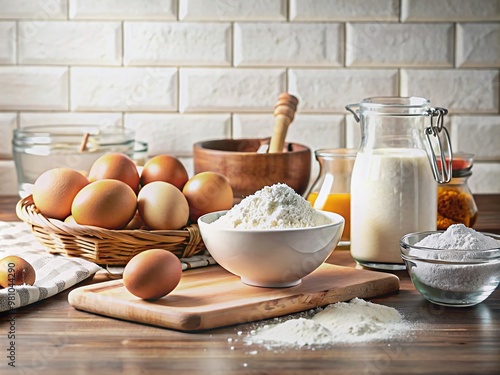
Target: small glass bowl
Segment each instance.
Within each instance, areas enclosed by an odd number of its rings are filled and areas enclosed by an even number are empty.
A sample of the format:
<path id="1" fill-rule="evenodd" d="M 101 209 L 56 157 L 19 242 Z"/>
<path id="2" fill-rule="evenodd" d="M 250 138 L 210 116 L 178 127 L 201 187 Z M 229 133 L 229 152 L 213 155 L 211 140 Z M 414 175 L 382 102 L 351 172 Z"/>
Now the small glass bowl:
<path id="1" fill-rule="evenodd" d="M 500 283 L 500 247 L 484 250 L 458 250 L 438 249 L 415 246 L 414 245 L 429 235 L 444 231 L 430 231 L 428 232 L 411 233 L 402 237 L 400 241 L 401 255 L 406 264 L 407 270 L 416 289 L 429 301 L 436 304 L 447 306 L 460 307 L 473 306 L 483 301 L 490 296 Z M 500 236 L 488 233 L 481 233 L 498 241 L 500 240 Z"/>

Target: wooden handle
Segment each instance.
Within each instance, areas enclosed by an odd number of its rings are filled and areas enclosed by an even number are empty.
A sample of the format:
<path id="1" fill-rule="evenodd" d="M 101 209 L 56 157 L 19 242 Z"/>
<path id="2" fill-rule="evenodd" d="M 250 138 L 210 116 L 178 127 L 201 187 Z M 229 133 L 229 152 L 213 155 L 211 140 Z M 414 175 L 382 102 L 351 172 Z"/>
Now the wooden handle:
<path id="1" fill-rule="evenodd" d="M 275 119 L 273 135 L 272 135 L 268 153 L 278 153 L 283 152 L 284 143 L 288 127 L 293 120 L 298 103 L 298 99 L 292 95 L 283 92 L 279 97 L 274 109 L 274 115 Z"/>

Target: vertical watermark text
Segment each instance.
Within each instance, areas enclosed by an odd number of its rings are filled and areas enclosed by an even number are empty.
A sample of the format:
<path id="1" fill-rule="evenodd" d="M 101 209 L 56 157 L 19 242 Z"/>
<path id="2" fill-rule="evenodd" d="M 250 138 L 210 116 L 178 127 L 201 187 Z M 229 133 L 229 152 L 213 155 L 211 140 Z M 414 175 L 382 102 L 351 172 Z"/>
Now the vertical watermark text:
<path id="1" fill-rule="evenodd" d="M 8 320 L 7 345 L 7 356 L 6 354 L 8 366 L 12 367 L 16 367 L 16 323 L 15 316 L 12 310 L 16 309 L 15 308 L 15 291 L 14 287 L 15 281 L 15 264 L 11 262 L 8 265 L 8 291 L 8 304 L 10 311 L 10 315 Z"/>

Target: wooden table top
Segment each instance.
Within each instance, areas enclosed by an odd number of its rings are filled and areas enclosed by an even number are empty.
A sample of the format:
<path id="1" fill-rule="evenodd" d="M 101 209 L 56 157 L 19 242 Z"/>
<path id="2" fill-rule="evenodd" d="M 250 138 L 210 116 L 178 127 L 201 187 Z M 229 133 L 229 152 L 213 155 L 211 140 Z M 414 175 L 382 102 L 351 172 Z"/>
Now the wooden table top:
<path id="1" fill-rule="evenodd" d="M 0 335 L 2 354 L 0 358 L 0 374 L 20 373 L 27 374 L 162 374 L 166 373 L 185 374 L 282 374 L 315 373 L 358 374 L 500 374 L 500 289 L 496 290 L 486 301 L 473 307 L 463 308 L 449 308 L 428 303 L 416 290 L 405 272 L 395 272 L 401 280 L 400 292 L 372 299 L 371 301 L 393 307 L 417 323 L 409 338 L 393 340 L 389 342 L 373 342 L 334 346 L 327 349 L 295 349 L 269 350 L 258 344 L 247 345 L 242 340 L 252 327 L 251 324 L 229 327 L 198 333 L 185 333 L 122 321 L 75 310 L 67 302 L 68 290 L 54 297 L 9 313 L 0 313 L 1 324 Z M 476 195 L 479 214 L 476 230 L 500 233 L 500 195 Z M 0 221 L 18 221 L 14 209 L 17 197 L 0 197 Z M 15 320 L 16 369 L 9 368 L 7 354 L 10 345 L 8 337 L 9 319 L 13 316 Z M 335 250 L 328 262 L 346 266 L 355 265 L 348 251 Z M 106 280 L 105 275 L 97 275 L 77 286 Z"/>

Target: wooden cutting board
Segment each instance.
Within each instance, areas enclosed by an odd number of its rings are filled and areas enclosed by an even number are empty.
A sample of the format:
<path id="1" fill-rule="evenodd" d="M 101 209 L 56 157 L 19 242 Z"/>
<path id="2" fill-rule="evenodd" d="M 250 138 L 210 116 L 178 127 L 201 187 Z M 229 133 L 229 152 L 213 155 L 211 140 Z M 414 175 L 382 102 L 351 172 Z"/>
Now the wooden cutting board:
<path id="1" fill-rule="evenodd" d="M 399 290 L 399 279 L 395 275 L 384 273 L 338 266 L 325 263 L 315 271 L 303 279 L 300 285 L 287 288 L 265 288 L 249 286 L 241 282 L 239 278 L 228 272 L 219 266 L 212 266 L 185 271 L 180 283 L 172 293 L 160 299 L 153 301 L 142 300 L 129 293 L 123 285 L 122 280 L 117 280 L 81 287 L 72 291 L 69 295 L 69 304 L 78 309 L 120 319 L 184 331 L 196 331 L 260 320 L 303 311 L 332 303 L 349 300 L 355 297 L 362 298 L 370 298 Z"/>

